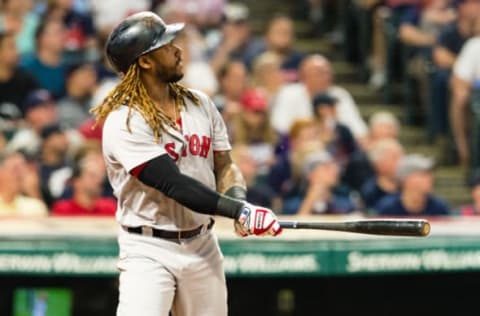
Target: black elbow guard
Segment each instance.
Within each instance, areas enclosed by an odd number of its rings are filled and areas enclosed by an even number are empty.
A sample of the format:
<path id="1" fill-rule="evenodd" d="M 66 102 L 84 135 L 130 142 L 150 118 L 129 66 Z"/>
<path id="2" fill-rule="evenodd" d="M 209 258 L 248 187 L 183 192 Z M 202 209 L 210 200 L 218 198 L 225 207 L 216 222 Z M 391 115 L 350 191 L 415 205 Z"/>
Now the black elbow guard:
<path id="1" fill-rule="evenodd" d="M 153 187 L 163 193 L 170 198 L 193 211 L 204 214 L 215 215 L 215 214 L 236 219 L 240 213 L 243 206 L 243 202 L 231 198 L 220 194 L 193 178 L 181 173 L 173 160 L 166 154 L 153 159 L 148 162 L 146 166 L 139 174 L 138 179 L 146 185 Z"/>

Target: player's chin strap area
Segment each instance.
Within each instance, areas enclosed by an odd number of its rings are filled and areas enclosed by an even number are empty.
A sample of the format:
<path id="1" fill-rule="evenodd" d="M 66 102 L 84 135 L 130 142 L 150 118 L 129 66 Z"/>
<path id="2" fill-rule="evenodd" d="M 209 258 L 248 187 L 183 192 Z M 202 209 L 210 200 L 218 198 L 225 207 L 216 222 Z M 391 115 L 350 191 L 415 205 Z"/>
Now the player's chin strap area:
<path id="1" fill-rule="evenodd" d="M 189 230 L 181 230 L 175 231 L 158 229 L 148 226 L 129 227 L 123 226 L 121 227 L 127 232 L 141 235 L 146 236 L 159 238 L 177 242 L 184 240 L 192 239 L 211 229 L 214 225 L 215 222 L 213 218 L 210 218 L 210 222 L 206 225 L 201 225 L 196 228 Z"/>

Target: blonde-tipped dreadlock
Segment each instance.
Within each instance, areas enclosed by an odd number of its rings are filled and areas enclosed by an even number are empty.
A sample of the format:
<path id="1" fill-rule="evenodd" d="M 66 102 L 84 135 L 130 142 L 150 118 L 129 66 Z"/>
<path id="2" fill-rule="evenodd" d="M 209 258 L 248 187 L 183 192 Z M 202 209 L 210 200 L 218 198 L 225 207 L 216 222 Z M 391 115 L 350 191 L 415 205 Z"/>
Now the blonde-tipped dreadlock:
<path id="1" fill-rule="evenodd" d="M 157 141 L 159 141 L 161 136 L 161 132 L 166 132 L 168 126 L 177 128 L 176 123 L 161 110 L 157 108 L 148 94 L 140 78 L 140 70 L 138 64 L 133 63 L 121 81 L 108 95 L 102 102 L 90 111 L 96 116 L 97 122 L 104 120 L 110 112 L 116 109 L 122 105 L 127 105 L 129 109 L 126 121 L 127 130 L 131 133 L 130 123 L 131 111 L 134 109 L 139 112 L 151 128 Z M 198 105 L 199 101 L 197 97 L 185 87 L 177 83 L 170 83 L 170 90 L 173 94 L 177 110 L 186 106 L 184 97 L 189 98 L 194 104 Z"/>

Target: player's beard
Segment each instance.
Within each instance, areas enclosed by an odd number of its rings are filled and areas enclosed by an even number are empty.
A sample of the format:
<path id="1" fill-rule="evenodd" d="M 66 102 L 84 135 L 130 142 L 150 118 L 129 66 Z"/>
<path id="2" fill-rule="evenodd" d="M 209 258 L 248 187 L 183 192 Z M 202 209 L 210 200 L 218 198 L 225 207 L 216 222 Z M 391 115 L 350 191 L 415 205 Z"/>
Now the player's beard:
<path id="1" fill-rule="evenodd" d="M 180 81 L 183 77 L 184 75 L 182 67 L 181 68 L 178 61 L 173 67 L 160 67 L 160 68 L 157 74 L 157 78 L 163 82 L 168 83 L 174 83 Z"/>

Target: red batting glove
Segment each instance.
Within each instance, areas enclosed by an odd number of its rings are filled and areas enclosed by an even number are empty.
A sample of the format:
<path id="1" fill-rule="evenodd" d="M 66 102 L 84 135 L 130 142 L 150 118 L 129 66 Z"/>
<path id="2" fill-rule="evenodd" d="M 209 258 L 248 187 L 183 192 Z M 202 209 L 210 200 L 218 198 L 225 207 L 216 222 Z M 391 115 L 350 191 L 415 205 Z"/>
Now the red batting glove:
<path id="1" fill-rule="evenodd" d="M 250 235 L 263 236 L 277 236 L 283 231 L 278 222 L 275 214 L 270 209 L 258 206 L 253 205 L 249 203 L 245 203 L 245 204 L 238 219 L 235 222 L 234 226 L 237 234 L 243 237 Z"/>

